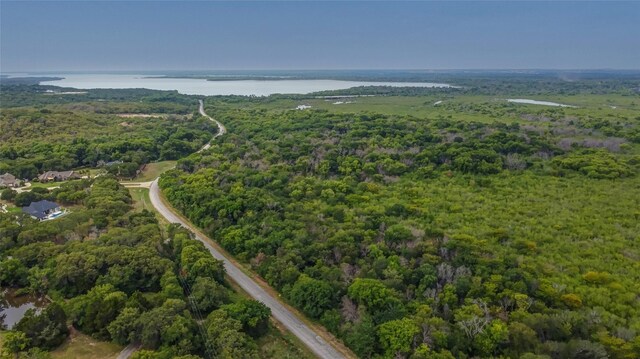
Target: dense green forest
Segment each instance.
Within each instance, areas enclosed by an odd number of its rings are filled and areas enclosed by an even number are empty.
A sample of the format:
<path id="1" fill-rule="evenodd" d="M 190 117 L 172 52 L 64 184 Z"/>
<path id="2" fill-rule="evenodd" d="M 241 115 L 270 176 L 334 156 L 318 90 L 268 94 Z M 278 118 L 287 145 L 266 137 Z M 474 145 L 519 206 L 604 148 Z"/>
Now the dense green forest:
<path id="1" fill-rule="evenodd" d="M 112 173 L 121 177 L 133 177 L 140 166 L 152 161 L 178 159 L 195 151 L 208 141 L 217 129 L 211 122 L 198 114 L 196 98 L 169 92 L 142 90 L 92 90 L 84 95 L 59 95 L 43 92 L 46 87 L 26 85 L 27 91 L 21 86 L 4 86 L 2 94 L 3 108 L 0 118 L 0 173 L 9 172 L 21 179 L 30 179 L 47 170 L 67 170 L 83 167 L 93 167 L 105 163 L 117 161 L 115 165 L 106 168 Z"/>
<path id="2" fill-rule="evenodd" d="M 161 178 L 160 184 L 171 203 L 279 290 L 288 301 L 330 329 L 362 358 L 459 358 L 482 357 L 541 358 L 635 358 L 640 356 L 640 197 L 639 116 L 636 95 L 618 113 L 608 106 L 592 105 L 577 109 L 520 105 L 455 96 L 444 107 L 434 108 L 431 98 L 411 99 L 412 112 L 420 115 L 401 114 L 388 102 L 380 113 L 362 112 L 356 103 L 352 110 L 288 110 L 291 100 L 272 98 L 242 100 L 235 98 L 211 100 L 207 109 L 230 130 L 209 151 L 189 156 Z"/>
<path id="3" fill-rule="evenodd" d="M 69 335 L 68 322 L 76 329 L 95 338 L 124 345 L 134 342 L 144 345 L 132 358 L 252 358 L 267 357 L 256 342 L 271 330 L 269 322 L 270 310 L 259 302 L 246 299 L 231 290 L 224 277 L 222 262 L 215 260 L 200 242 L 192 239 L 190 233 L 175 225 L 162 230 L 153 214 L 147 211 L 133 212 L 129 192 L 112 177 L 102 176 L 92 181 L 83 180 L 66 183 L 42 197 L 52 199 L 67 198 L 66 205 L 72 208 L 71 213 L 54 221 L 39 222 L 24 214 L 0 213 L 0 286 L 19 288 L 20 292 L 49 297 L 51 303 L 42 311 L 29 310 L 11 331 L 5 332 L 2 353 L 9 358 L 18 353 L 27 358 L 46 358 L 46 352 L 60 345 Z"/>

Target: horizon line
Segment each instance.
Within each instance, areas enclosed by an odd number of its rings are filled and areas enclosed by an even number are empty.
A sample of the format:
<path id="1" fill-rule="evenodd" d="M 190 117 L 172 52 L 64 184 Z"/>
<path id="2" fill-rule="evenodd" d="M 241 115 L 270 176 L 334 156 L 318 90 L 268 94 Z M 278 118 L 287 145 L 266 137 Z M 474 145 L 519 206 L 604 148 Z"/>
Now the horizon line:
<path id="1" fill-rule="evenodd" d="M 448 68 L 444 69 L 416 68 L 294 68 L 290 69 L 278 68 L 254 68 L 252 69 L 160 69 L 156 70 L 142 69 L 122 69 L 118 70 L 110 69 L 95 69 L 73 70 L 54 69 L 50 70 L 28 70 L 0 71 L 0 74 L 33 73 L 56 73 L 54 72 L 67 73 L 75 72 L 77 73 L 100 72 L 109 72 L 113 73 L 122 72 L 189 72 L 205 72 L 209 71 L 216 72 L 253 71 L 298 71 L 302 72 L 307 71 L 410 71 L 433 72 L 475 71 L 479 72 L 502 71 L 640 71 L 640 68 Z"/>

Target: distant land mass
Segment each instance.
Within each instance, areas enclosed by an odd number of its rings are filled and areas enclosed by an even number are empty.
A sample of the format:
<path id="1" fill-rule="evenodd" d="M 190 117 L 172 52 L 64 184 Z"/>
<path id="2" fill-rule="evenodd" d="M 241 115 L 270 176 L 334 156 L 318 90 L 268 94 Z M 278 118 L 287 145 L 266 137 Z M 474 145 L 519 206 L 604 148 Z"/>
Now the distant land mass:
<path id="1" fill-rule="evenodd" d="M 181 78 L 204 79 L 211 81 L 253 80 L 301 80 L 324 79 L 352 81 L 390 81 L 403 82 L 426 81 L 438 81 L 455 79 L 511 77 L 515 75 L 519 77 L 530 77 L 559 78 L 565 80 L 580 80 L 614 78 L 640 78 L 640 70 L 609 70 L 605 69 L 583 70 L 523 69 L 486 70 L 476 69 L 444 70 L 363 70 L 253 70 L 195 71 L 191 72 L 185 71 L 170 72 L 160 75 L 150 75 L 149 78 Z"/>

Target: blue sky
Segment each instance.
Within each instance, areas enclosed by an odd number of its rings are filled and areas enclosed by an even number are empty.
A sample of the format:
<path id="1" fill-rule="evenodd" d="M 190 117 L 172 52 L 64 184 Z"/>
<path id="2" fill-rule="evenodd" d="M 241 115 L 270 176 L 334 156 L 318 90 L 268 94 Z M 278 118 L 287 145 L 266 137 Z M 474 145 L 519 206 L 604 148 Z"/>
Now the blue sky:
<path id="1" fill-rule="evenodd" d="M 0 71 L 5 72 L 28 71 L 273 69 L 593 69 L 597 68 L 640 69 L 640 2 L 252 2 L 24 2 L 1 0 L 0 5 Z"/>

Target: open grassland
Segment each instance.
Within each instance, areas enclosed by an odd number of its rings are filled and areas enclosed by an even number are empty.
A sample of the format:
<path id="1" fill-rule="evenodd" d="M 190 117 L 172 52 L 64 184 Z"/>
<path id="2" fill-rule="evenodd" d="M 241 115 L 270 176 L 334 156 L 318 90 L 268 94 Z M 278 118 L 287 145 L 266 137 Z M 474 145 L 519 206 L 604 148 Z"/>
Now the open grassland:
<path id="1" fill-rule="evenodd" d="M 150 201 L 149 194 L 149 190 L 145 188 L 129 188 L 130 193 L 133 201 L 134 210 L 138 212 L 145 210 L 154 211 L 154 208 Z"/>
<path id="2" fill-rule="evenodd" d="M 113 343 L 100 341 L 79 332 L 76 332 L 71 336 L 59 347 L 51 352 L 52 359 L 115 359 L 123 348 L 123 347 Z"/>
<path id="3" fill-rule="evenodd" d="M 261 358 L 286 359 L 311 359 L 315 358 L 297 338 L 290 333 L 286 332 L 281 332 L 276 328 L 272 328 L 269 333 L 264 336 L 257 341 Z"/>
<path id="4" fill-rule="evenodd" d="M 158 177 L 163 173 L 175 167 L 177 161 L 163 161 L 157 162 L 148 163 L 143 170 L 133 181 L 137 181 L 142 182 L 151 181 Z"/>
<path id="5" fill-rule="evenodd" d="M 151 202 L 149 194 L 149 189 L 143 188 L 128 188 L 133 201 L 132 203 L 134 211 L 139 212 L 147 210 L 153 213 L 160 224 L 162 229 L 163 228 L 170 224 L 165 218 L 157 213 Z"/>

